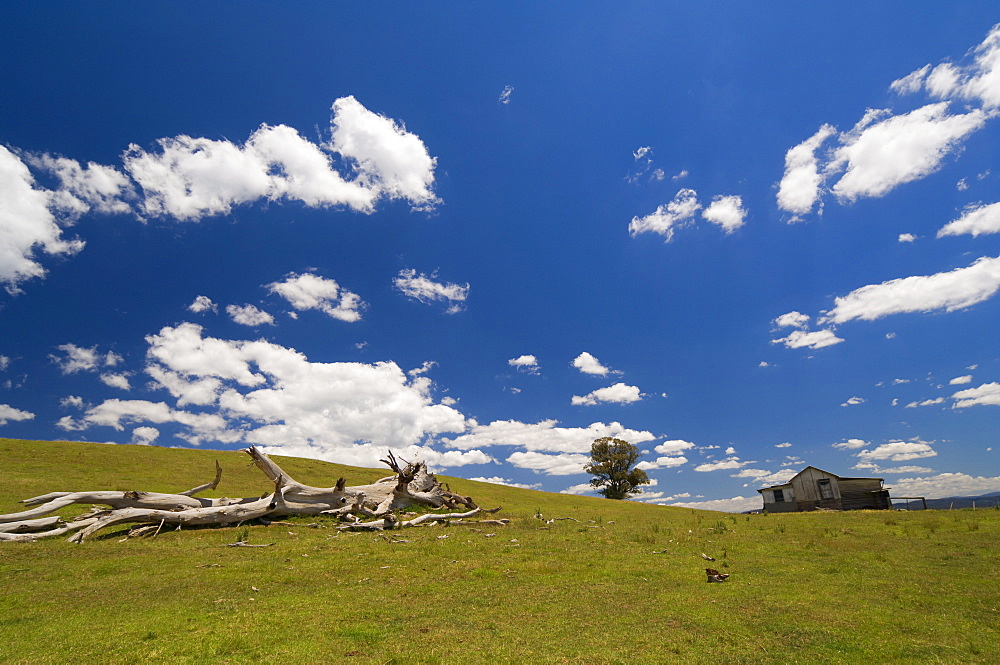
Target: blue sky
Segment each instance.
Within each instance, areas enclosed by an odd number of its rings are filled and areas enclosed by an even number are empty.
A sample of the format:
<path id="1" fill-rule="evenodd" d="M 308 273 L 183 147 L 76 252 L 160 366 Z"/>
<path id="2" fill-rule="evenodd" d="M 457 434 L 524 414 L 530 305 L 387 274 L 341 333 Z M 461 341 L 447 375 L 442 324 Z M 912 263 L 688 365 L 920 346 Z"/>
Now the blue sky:
<path id="1" fill-rule="evenodd" d="M 639 445 L 651 484 L 637 500 L 731 510 L 759 507 L 757 490 L 812 464 L 841 475 L 882 476 L 897 494 L 939 496 L 1000 490 L 1000 344 L 1000 11 L 993 2 L 802 4 L 603 2 L 557 3 L 311 4 L 278 8 L 271 3 L 7 4 L 0 7 L 0 324 L 0 436 L 231 449 L 257 444 L 268 451 L 373 467 L 388 448 L 449 474 L 557 491 L 587 492 L 583 463 L 594 438 L 614 435 Z"/>

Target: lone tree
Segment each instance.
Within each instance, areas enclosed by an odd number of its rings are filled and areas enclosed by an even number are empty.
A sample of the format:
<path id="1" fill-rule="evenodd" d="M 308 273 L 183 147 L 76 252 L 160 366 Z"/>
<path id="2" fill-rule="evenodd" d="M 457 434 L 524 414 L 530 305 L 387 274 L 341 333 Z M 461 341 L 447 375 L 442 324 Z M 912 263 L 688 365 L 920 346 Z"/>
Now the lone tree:
<path id="1" fill-rule="evenodd" d="M 611 499 L 624 499 L 641 491 L 639 486 L 650 482 L 646 473 L 640 469 L 633 468 L 641 456 L 637 447 L 623 440 L 610 437 L 603 437 L 594 441 L 591 450 L 591 462 L 585 466 L 585 471 L 595 476 L 590 482 L 605 497 Z"/>

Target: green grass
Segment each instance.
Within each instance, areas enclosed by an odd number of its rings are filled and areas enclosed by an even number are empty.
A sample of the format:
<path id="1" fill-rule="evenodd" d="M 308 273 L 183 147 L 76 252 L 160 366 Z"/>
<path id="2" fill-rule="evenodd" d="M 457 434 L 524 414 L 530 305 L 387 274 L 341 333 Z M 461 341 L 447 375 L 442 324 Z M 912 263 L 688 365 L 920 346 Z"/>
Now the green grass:
<path id="1" fill-rule="evenodd" d="M 168 531 L 153 539 L 122 540 L 118 530 L 77 546 L 58 538 L 30 544 L 0 543 L 0 659 L 5 663 L 594 663 L 1000 663 L 1000 510 L 736 515 L 530 491 L 441 478 L 485 506 L 503 505 L 508 527 L 438 526 L 392 532 L 410 542 L 392 542 L 388 534 L 339 533 L 330 521 L 311 529 L 312 517 L 296 520 L 302 524 Z M 267 480 L 238 453 L 0 439 L 0 457 L 6 464 L 0 490 L 0 512 L 20 511 L 19 499 L 57 490 L 132 489 L 178 492 L 210 480 L 217 458 L 225 469 L 218 495 L 257 495 L 269 490 Z M 383 469 L 360 469 L 291 458 L 275 459 L 299 481 L 331 486 L 341 474 L 356 485 L 387 475 Z M 706 564 L 732 575 L 725 584 L 706 584 Z M 252 544 L 276 543 L 267 548 L 227 548 L 245 533 Z M 718 558 L 713 564 L 701 560 L 701 551 Z M 543 518 L 574 517 L 546 525 Z"/>

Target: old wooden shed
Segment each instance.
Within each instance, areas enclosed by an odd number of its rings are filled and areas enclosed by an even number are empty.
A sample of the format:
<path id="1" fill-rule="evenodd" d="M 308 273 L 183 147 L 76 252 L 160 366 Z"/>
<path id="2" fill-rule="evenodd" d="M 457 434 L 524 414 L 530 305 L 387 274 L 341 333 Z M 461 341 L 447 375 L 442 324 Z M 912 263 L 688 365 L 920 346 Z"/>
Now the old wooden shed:
<path id="1" fill-rule="evenodd" d="M 891 509 L 888 489 L 883 489 L 883 478 L 842 477 L 809 465 L 786 483 L 757 490 L 762 494 L 764 509 L 769 512 L 788 512 L 809 511 L 818 509 L 841 510 L 876 509 Z"/>

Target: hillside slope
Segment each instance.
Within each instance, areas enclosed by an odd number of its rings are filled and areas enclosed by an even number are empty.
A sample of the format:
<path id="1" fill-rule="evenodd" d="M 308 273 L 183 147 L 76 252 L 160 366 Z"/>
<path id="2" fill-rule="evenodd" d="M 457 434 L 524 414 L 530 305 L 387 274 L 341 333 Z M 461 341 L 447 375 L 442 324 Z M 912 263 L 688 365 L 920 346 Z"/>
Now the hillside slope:
<path id="1" fill-rule="evenodd" d="M 734 515 L 532 491 L 453 479 L 452 487 L 487 506 L 502 505 L 510 526 L 439 526 L 376 534 L 339 532 L 332 521 L 312 518 L 271 525 L 162 532 L 154 539 L 123 539 L 124 531 L 112 531 L 79 546 L 57 539 L 28 544 L 0 543 L 0 637 L 6 663 L 212 663 L 277 662 L 316 663 L 608 663 L 939 662 L 1000 663 L 997 599 L 1000 594 L 1000 510 Z M 221 495 L 256 495 L 270 489 L 239 453 L 88 444 L 0 440 L 6 482 L 0 484 L 0 512 L 19 510 L 16 500 L 54 490 L 111 489 L 184 490 L 209 480 L 217 457 L 224 468 Z M 281 457 L 280 464 L 306 483 L 329 486 L 341 474 L 353 485 L 386 473 Z M 706 584 L 706 565 L 731 575 L 724 584 Z M 239 539 L 264 548 L 226 547 Z"/>

